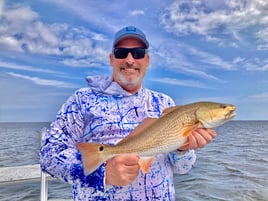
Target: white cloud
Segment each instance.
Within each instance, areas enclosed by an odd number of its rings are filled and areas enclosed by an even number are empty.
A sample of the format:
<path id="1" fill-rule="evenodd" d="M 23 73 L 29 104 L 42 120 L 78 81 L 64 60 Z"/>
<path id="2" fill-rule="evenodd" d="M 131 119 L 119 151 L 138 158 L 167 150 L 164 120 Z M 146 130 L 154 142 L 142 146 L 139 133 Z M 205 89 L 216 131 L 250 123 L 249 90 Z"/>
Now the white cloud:
<path id="1" fill-rule="evenodd" d="M 178 100 L 178 102 L 183 102 L 183 104 L 191 103 L 191 102 L 208 101 L 223 103 L 234 104 L 237 102 L 237 98 L 236 97 L 220 96 L 209 96 L 205 97 L 205 96 L 203 97 L 182 99 Z"/>
<path id="2" fill-rule="evenodd" d="M 4 8 L 4 0 L 0 0 L 0 18 L 3 14 Z"/>
<path id="3" fill-rule="evenodd" d="M 15 24 L 16 22 L 16 26 L 21 26 L 22 28 L 25 24 L 29 24 L 28 23 L 38 19 L 38 13 L 34 12 L 30 7 L 23 6 L 18 4 L 13 4 L 15 5 L 11 8 L 8 8 L 4 9 L 4 11 L 3 16 L 6 21 L 4 22 L 12 22 Z"/>
<path id="4" fill-rule="evenodd" d="M 258 50 L 268 50 L 268 30 L 267 26 L 266 27 L 256 32 L 256 36 L 258 37 L 260 42 L 259 43 L 257 47 Z M 268 22 L 266 23 L 267 24 L 268 24 Z M 268 19 L 268 16 L 267 17 Z"/>
<path id="5" fill-rule="evenodd" d="M 234 0 L 218 1 L 206 0 L 202 1 L 190 0 L 185 0 L 181 1 L 175 1 L 166 11 L 161 18 L 161 22 L 167 31 L 175 33 L 179 35 L 185 35 L 191 33 L 202 35 L 211 41 L 214 38 L 223 40 L 227 37 L 237 41 L 242 41 L 241 32 L 246 31 L 251 32 L 251 28 L 258 29 L 259 33 L 257 35 L 261 41 L 267 41 L 267 37 L 263 32 L 266 28 L 268 24 L 268 1 L 262 0 Z M 255 32 L 254 30 L 250 33 L 253 37 Z"/>
<path id="6" fill-rule="evenodd" d="M 262 60 L 258 58 L 252 58 L 248 59 L 239 57 L 237 58 L 235 58 L 233 62 L 235 65 L 241 68 L 246 70 L 247 71 L 264 72 L 268 71 L 268 60 Z"/>
<path id="7" fill-rule="evenodd" d="M 195 49 L 197 48 L 189 47 L 188 50 L 192 56 L 196 57 L 197 59 L 198 60 L 203 63 L 206 64 L 213 65 L 211 66 L 216 67 L 220 69 L 231 70 L 235 67 L 229 62 L 227 62 L 220 58 L 219 56 L 215 55 L 202 51 Z"/>
<path id="8" fill-rule="evenodd" d="M 181 80 L 173 78 L 163 77 L 165 78 L 158 78 L 160 79 L 155 78 L 151 79 L 150 80 L 154 82 L 158 82 L 164 84 L 179 86 L 193 87 L 196 88 L 211 88 L 207 86 L 206 86 L 202 83 L 198 81 L 192 80 Z"/>
<path id="9" fill-rule="evenodd" d="M 19 70 L 34 72 L 48 73 L 55 74 L 53 75 L 58 74 L 63 74 L 62 72 L 51 70 L 39 68 L 34 67 L 25 65 L 20 65 L 15 63 L 9 62 L 4 62 L 0 60 L 0 68 L 10 69 Z"/>
<path id="10" fill-rule="evenodd" d="M 103 42 L 107 40 L 105 35 L 91 31 L 83 27 L 77 27 L 73 28 L 66 24 L 58 23 L 46 24 L 40 21 L 37 13 L 31 10 L 31 8 L 18 4 L 5 9 L 4 11 L 0 28 L 0 41 L 1 51 L 8 51 L 27 52 L 32 54 L 55 55 L 61 57 L 61 58 L 68 57 L 73 59 L 85 57 L 91 57 L 98 63 L 103 63 L 104 58 L 109 54 L 105 46 L 110 45 Z"/>
<path id="11" fill-rule="evenodd" d="M 133 16 L 143 15 L 146 13 L 142 10 L 134 10 L 130 12 L 130 15 Z"/>
<path id="12" fill-rule="evenodd" d="M 56 80 L 52 80 L 44 79 L 37 77 L 33 77 L 16 73 L 12 72 L 8 72 L 7 74 L 14 77 L 24 79 L 33 82 L 35 84 L 45 86 L 51 86 L 61 88 L 79 88 L 79 86 L 74 84 L 72 84 L 65 82 Z"/>
<path id="13" fill-rule="evenodd" d="M 265 101 L 267 102 L 268 100 L 268 92 L 264 92 L 262 93 L 261 93 L 250 96 L 250 98 L 254 99 L 256 101 L 262 101 L 260 102 Z"/>
<path id="14" fill-rule="evenodd" d="M 224 60 L 218 56 L 204 51 L 199 50 L 190 45 L 179 43 L 175 41 L 171 40 L 171 41 L 159 44 L 159 48 L 156 48 L 151 52 L 152 56 L 152 66 L 162 66 L 170 70 L 181 74 L 181 73 L 197 77 L 204 79 L 213 80 L 219 82 L 226 82 L 209 72 L 211 69 L 216 70 L 235 70 L 237 66 L 233 64 L 231 60 L 230 62 Z M 162 51 L 164 50 L 170 50 L 168 51 Z"/>

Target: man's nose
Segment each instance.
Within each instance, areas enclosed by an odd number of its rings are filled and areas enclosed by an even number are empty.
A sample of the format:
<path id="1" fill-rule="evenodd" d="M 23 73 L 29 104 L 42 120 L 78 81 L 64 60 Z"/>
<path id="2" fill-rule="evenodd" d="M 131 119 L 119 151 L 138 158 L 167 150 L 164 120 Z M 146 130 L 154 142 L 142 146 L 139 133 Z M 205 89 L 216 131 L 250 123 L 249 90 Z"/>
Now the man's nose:
<path id="1" fill-rule="evenodd" d="M 129 52 L 126 58 L 126 61 L 127 65 L 133 65 L 135 61 L 135 60 L 132 55 L 131 52 Z"/>

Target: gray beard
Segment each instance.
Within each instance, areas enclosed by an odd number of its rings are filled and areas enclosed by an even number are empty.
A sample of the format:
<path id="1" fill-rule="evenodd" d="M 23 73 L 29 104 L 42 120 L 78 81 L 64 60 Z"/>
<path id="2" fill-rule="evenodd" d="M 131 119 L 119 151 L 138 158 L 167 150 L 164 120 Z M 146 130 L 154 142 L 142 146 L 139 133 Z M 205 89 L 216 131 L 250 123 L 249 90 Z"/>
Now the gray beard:
<path id="1" fill-rule="evenodd" d="M 142 80 L 144 78 L 141 75 L 134 80 L 130 81 L 127 80 L 123 75 L 119 73 L 119 74 L 116 75 L 119 81 L 121 86 L 125 88 L 133 88 L 137 87 Z"/>

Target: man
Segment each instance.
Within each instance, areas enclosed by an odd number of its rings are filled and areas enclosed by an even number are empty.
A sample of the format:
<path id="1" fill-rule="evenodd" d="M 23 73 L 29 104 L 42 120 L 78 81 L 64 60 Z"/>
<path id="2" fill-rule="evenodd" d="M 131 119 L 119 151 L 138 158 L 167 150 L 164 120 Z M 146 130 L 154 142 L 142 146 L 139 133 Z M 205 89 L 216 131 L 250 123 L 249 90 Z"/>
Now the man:
<path id="1" fill-rule="evenodd" d="M 175 193 L 173 179 L 173 173 L 184 174 L 190 170 L 196 159 L 194 149 L 203 147 L 211 141 L 217 135 L 212 129 L 196 129 L 188 138 L 188 144 L 170 153 L 157 155 L 150 167 L 149 172 L 145 174 L 141 171 L 138 163 L 139 157 L 133 154 L 122 154 L 107 161 L 96 170 L 88 176 L 84 175 L 81 155 L 75 145 L 80 142 L 90 142 L 114 145 L 123 139 L 138 125 L 147 117 L 159 117 L 164 109 L 175 105 L 174 101 L 166 95 L 142 87 L 142 82 L 148 68 L 150 59 L 148 51 L 149 44 L 143 32 L 135 27 L 129 26 L 122 29 L 116 33 L 112 52 L 110 56 L 110 64 L 114 70 L 111 77 L 105 78 L 98 76 L 87 78 L 89 87 L 77 90 L 63 105 L 55 120 L 46 134 L 40 150 L 40 159 L 42 170 L 52 175 L 72 184 L 74 200 L 147 200 L 175 200 Z"/>

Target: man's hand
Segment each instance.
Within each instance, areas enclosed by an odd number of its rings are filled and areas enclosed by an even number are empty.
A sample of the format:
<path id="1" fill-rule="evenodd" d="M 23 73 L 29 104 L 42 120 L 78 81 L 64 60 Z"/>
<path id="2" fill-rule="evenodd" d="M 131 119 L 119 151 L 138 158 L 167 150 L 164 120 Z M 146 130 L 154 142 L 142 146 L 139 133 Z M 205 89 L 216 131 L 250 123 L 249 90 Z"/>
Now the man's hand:
<path id="1" fill-rule="evenodd" d="M 185 145 L 179 148 L 178 150 L 183 151 L 185 151 L 189 149 L 193 149 L 202 148 L 204 147 L 213 140 L 216 136 L 216 132 L 212 129 L 203 128 L 199 128 L 195 130 L 194 130 L 190 136 L 188 138 L 188 143 Z"/>
<path id="2" fill-rule="evenodd" d="M 112 158 L 106 162 L 106 184 L 118 186 L 125 186 L 129 184 L 134 181 L 139 174 L 140 165 L 138 164 L 139 158 L 137 155 L 131 154 L 121 154 L 123 155 L 119 155 Z"/>

